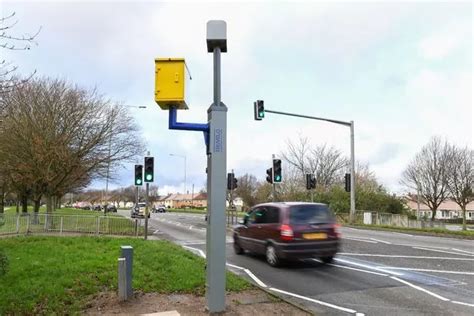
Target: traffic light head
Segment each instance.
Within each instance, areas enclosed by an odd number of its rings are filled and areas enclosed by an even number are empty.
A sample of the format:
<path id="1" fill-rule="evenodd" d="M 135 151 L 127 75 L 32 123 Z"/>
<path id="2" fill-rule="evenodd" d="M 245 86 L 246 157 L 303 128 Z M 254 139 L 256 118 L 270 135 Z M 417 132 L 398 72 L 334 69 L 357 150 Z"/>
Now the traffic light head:
<path id="1" fill-rule="evenodd" d="M 135 185 L 140 186 L 143 184 L 143 166 L 141 165 L 135 165 L 135 182 L 134 180 Z"/>
<path id="2" fill-rule="evenodd" d="M 147 182 L 153 182 L 154 180 L 154 157 L 145 157 L 144 162 L 145 160 L 145 177 L 144 181 Z"/>
<path id="3" fill-rule="evenodd" d="M 273 159 L 273 181 L 274 183 L 278 183 L 282 182 L 282 173 L 281 160 L 279 159 Z"/>
<path id="4" fill-rule="evenodd" d="M 265 114 L 264 105 L 264 101 L 262 100 L 256 100 L 258 101 L 254 102 L 254 116 L 255 120 L 261 120 L 263 119 Z"/>
<path id="5" fill-rule="evenodd" d="M 266 180 L 267 182 L 272 183 L 273 183 L 273 168 L 270 168 L 266 170 L 267 175 Z"/>
<path id="6" fill-rule="evenodd" d="M 315 189 L 316 187 L 316 179 L 314 174 L 311 174 L 310 183 L 310 185 L 311 189 Z"/>
<path id="7" fill-rule="evenodd" d="M 311 174 L 306 174 L 306 189 L 310 190 L 311 188 Z"/>
<path id="8" fill-rule="evenodd" d="M 234 173 L 228 173 L 227 176 L 227 189 L 229 190 L 233 190 L 237 188 L 237 184 L 238 180 L 235 177 Z"/>
<path id="9" fill-rule="evenodd" d="M 351 175 L 350 173 L 346 173 L 345 176 L 345 190 L 346 192 L 350 192 L 351 190 Z"/>

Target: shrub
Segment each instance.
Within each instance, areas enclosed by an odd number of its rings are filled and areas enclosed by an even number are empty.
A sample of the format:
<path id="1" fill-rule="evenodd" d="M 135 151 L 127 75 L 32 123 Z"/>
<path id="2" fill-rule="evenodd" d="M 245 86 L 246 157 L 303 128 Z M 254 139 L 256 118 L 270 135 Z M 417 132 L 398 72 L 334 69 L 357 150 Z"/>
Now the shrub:
<path id="1" fill-rule="evenodd" d="M 0 251 L 0 276 L 2 276 L 6 274 L 8 270 L 8 267 L 9 263 L 8 258 L 5 253 L 1 250 Z"/>

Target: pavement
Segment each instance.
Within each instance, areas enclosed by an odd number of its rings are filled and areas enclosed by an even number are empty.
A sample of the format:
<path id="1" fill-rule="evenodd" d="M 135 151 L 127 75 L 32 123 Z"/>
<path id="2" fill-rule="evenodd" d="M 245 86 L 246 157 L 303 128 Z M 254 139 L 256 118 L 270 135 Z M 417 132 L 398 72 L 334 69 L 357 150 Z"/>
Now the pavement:
<path id="1" fill-rule="evenodd" d="M 315 259 L 296 262 L 282 268 L 272 268 L 265 261 L 264 257 L 250 254 L 238 255 L 233 252 L 231 233 L 227 237 L 227 256 L 228 268 L 248 279 L 266 290 L 290 300 L 317 314 L 336 315 L 474 315 L 474 241 L 450 238 L 415 235 L 404 233 L 347 228 L 342 228 L 342 249 L 332 264 L 325 265 Z M 171 240 L 200 255 L 205 256 L 206 223 L 202 214 L 159 213 L 151 215 L 149 226 L 155 237 Z M 125 216 L 129 215 L 129 211 L 119 211 Z"/>

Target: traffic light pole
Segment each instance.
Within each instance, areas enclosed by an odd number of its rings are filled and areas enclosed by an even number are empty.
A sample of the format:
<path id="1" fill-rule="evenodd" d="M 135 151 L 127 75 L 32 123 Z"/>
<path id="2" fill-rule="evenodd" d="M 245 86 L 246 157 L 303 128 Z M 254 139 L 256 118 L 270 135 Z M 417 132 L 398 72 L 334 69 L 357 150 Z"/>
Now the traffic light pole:
<path id="1" fill-rule="evenodd" d="M 148 228 L 148 223 L 149 205 L 149 201 L 148 203 L 149 197 L 149 184 L 147 181 L 146 186 L 145 207 L 145 225 L 144 240 L 147 240 Z"/>
<path id="2" fill-rule="evenodd" d="M 265 109 L 264 111 L 270 113 L 289 116 L 317 120 L 333 123 L 350 127 L 351 156 L 350 158 L 351 160 L 350 165 L 351 163 L 351 172 L 350 170 L 351 178 L 350 204 L 350 224 L 354 223 L 355 215 L 355 155 L 354 132 L 354 121 L 348 122 L 330 119 L 311 116 L 297 114 L 285 112 L 269 110 Z"/>

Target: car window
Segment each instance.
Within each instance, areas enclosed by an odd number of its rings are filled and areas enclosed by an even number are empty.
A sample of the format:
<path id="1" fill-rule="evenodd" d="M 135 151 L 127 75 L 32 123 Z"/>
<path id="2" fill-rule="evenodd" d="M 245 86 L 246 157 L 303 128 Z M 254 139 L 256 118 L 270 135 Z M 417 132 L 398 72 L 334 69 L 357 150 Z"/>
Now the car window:
<path id="1" fill-rule="evenodd" d="M 279 208 L 275 207 L 268 207 L 266 208 L 265 217 L 265 223 L 279 223 L 280 219 L 280 212 Z"/>
<path id="2" fill-rule="evenodd" d="M 248 223 L 253 224 L 260 223 L 264 220 L 265 210 L 265 209 L 260 207 L 255 209 L 249 213 L 249 216 Z"/>
<path id="3" fill-rule="evenodd" d="M 334 217 L 332 213 L 326 205 L 296 205 L 290 207 L 290 224 L 299 224 L 322 223 L 334 222 Z"/>

